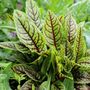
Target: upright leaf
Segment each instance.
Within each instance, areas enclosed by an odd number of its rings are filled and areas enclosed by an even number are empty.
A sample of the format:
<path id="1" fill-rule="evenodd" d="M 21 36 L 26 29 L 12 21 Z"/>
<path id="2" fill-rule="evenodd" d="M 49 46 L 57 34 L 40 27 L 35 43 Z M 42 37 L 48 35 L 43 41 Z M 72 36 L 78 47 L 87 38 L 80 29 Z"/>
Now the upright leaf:
<path id="1" fill-rule="evenodd" d="M 86 46 L 84 38 L 82 34 L 82 30 L 81 29 L 79 30 L 74 43 L 74 53 L 76 61 L 77 62 L 81 57 L 85 55 L 86 51 Z"/>
<path id="2" fill-rule="evenodd" d="M 27 14 L 30 21 L 33 21 L 36 26 L 40 29 L 41 29 L 41 23 L 40 18 L 39 9 L 37 5 L 34 0 L 27 0 L 26 3 L 26 14 Z"/>
<path id="3" fill-rule="evenodd" d="M 16 10 L 14 12 L 14 20 L 17 32 L 18 37 L 22 43 L 32 51 L 35 51 L 40 52 L 44 50 L 44 45 L 45 47 L 44 40 L 41 33 L 37 27 L 31 22 L 30 23 L 26 15 L 24 15 L 26 14 L 20 11 Z"/>
<path id="4" fill-rule="evenodd" d="M 15 43 L 16 42 L 0 42 L 0 47 L 3 48 L 7 49 L 16 50 Z"/>
<path id="5" fill-rule="evenodd" d="M 76 31 L 77 27 L 76 22 L 71 15 L 68 15 L 66 18 L 66 29 L 68 33 L 68 41 L 72 44 L 74 42 L 76 35 Z"/>
<path id="6" fill-rule="evenodd" d="M 61 31 L 60 33 L 61 26 L 59 21 L 55 15 L 53 15 L 55 14 L 49 11 L 47 15 L 43 29 L 44 37 L 45 35 L 46 41 L 48 46 L 53 46 L 57 49 L 61 48 L 60 47 L 61 35 Z"/>
<path id="7" fill-rule="evenodd" d="M 65 55 L 71 60 L 72 60 L 74 55 L 73 56 L 73 51 L 71 45 L 69 41 L 66 41 L 65 46 Z"/>

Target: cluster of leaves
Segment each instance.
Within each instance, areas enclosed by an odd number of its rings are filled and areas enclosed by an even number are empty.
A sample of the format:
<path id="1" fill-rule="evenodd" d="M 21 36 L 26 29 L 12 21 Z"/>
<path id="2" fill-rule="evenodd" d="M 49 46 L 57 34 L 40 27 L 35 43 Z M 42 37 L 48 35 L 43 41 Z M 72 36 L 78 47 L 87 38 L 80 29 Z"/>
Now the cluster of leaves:
<path id="1" fill-rule="evenodd" d="M 83 33 L 82 28 L 77 26 L 76 22 L 72 16 L 73 15 L 67 14 L 69 15 L 59 16 L 59 17 L 52 12 L 50 11 L 47 12 L 46 19 L 44 20 L 40 19 L 40 14 L 39 9 L 35 1 L 31 0 L 27 0 L 26 3 L 26 13 L 23 12 L 18 10 L 15 10 L 13 16 L 14 21 L 16 29 L 17 37 L 18 35 L 19 40 L 14 41 L 10 42 L 0 42 L 0 47 L 13 50 L 15 54 L 11 59 L 15 59 L 19 61 L 15 63 L 20 63 L 18 64 L 13 66 L 13 70 L 17 73 L 21 75 L 23 74 L 25 77 L 27 81 L 25 82 L 21 88 L 21 90 L 30 90 L 28 89 L 37 90 L 35 89 L 44 90 L 70 90 L 74 90 L 73 83 L 73 77 L 76 84 L 77 83 L 84 85 L 82 84 L 86 84 L 90 83 L 90 79 L 88 78 L 90 75 L 90 56 L 89 51 L 87 52 L 85 41 L 83 35 Z M 69 88 L 67 84 L 67 80 L 68 82 L 72 82 L 72 87 Z M 77 73 L 79 75 L 76 75 L 76 71 Z M 86 74 L 87 72 L 87 76 Z"/>
<path id="2" fill-rule="evenodd" d="M 89 29 L 90 23 L 90 9 L 89 11 L 90 5 L 90 0 L 82 0 L 84 1 L 80 0 L 68 0 L 70 1 L 66 0 L 65 1 L 63 0 L 64 1 L 60 0 L 42 0 L 44 1 L 40 0 L 37 0 L 38 5 L 39 4 L 42 17 L 44 17 L 42 16 L 46 14 L 44 13 L 46 13 L 48 9 L 54 12 L 55 14 L 60 15 L 64 15 L 68 12 L 72 13 L 72 14 L 77 22 L 78 23 L 82 22 L 83 24 L 83 28 L 85 35 L 86 40 L 88 48 L 90 48 L 90 42 L 89 44 L 90 34 L 90 27 Z"/>

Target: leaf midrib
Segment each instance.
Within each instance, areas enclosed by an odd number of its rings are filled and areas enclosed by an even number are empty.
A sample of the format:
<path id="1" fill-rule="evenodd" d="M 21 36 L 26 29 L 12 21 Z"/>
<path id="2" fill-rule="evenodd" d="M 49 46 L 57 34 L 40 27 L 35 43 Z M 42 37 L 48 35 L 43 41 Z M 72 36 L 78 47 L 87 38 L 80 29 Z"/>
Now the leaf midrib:
<path id="1" fill-rule="evenodd" d="M 18 19 L 20 23 L 28 35 L 31 39 L 38 53 L 39 51 L 40 53 L 39 49 L 31 36 L 24 26 L 20 20 L 21 19 Z"/>

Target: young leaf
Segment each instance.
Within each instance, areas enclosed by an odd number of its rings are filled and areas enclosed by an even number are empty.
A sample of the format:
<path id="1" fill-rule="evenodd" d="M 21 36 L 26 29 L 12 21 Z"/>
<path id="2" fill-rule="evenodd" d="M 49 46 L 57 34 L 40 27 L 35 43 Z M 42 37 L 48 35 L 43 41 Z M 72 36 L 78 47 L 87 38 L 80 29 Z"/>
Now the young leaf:
<path id="1" fill-rule="evenodd" d="M 45 46 L 43 38 L 41 33 L 37 27 L 36 27 L 34 23 L 30 22 L 29 21 L 26 15 L 24 15 L 26 14 L 20 11 L 16 10 L 14 12 L 14 20 L 17 32 L 17 34 L 21 42 L 32 51 L 35 51 L 40 52 L 44 50 L 44 46 Z"/>
<path id="2" fill-rule="evenodd" d="M 76 31 L 77 27 L 76 22 L 71 15 L 69 17 L 69 14 L 66 18 L 66 27 L 68 34 L 68 41 L 72 44 L 74 42 L 76 35 Z"/>
<path id="3" fill-rule="evenodd" d="M 29 20 L 33 22 L 40 30 L 41 28 L 41 23 L 40 18 L 39 9 L 35 1 L 33 0 L 27 0 L 26 3 L 26 13 L 28 16 Z"/>
<path id="4" fill-rule="evenodd" d="M 46 39 L 47 45 L 49 46 L 53 46 L 57 49 L 61 48 L 60 47 L 60 44 L 61 40 L 60 42 L 61 38 L 61 31 L 60 33 L 61 26 L 59 21 L 55 15 L 53 15 L 55 14 L 49 11 L 47 15 L 45 23 L 43 28 L 43 32 Z"/>
<path id="5" fill-rule="evenodd" d="M 77 62 L 81 57 L 85 55 L 86 51 L 86 46 L 84 38 L 82 34 L 82 30 L 80 29 L 77 34 L 74 44 L 74 53 L 76 61 Z"/>

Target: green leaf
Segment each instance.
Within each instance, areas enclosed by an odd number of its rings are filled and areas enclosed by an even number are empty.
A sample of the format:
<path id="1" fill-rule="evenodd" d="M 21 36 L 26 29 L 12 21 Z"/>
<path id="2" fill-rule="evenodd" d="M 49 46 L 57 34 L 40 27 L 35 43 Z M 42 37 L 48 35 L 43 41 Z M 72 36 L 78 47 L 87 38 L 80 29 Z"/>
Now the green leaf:
<path id="1" fill-rule="evenodd" d="M 29 80 L 25 82 L 20 89 L 21 90 L 32 90 L 32 84 L 31 80 Z"/>
<path id="2" fill-rule="evenodd" d="M 89 48 L 86 52 L 86 55 L 89 56 L 90 56 L 90 50 Z"/>
<path id="3" fill-rule="evenodd" d="M 30 48 L 28 48 L 24 45 L 21 43 L 16 43 L 15 46 L 18 51 L 22 53 L 29 53 L 32 52 L 28 49 Z"/>
<path id="4" fill-rule="evenodd" d="M 66 18 L 66 29 L 68 33 L 68 41 L 72 44 L 74 42 L 76 35 L 76 31 L 77 27 L 75 19 L 70 15 L 69 14 Z"/>
<path id="5" fill-rule="evenodd" d="M 0 90 L 11 90 L 11 89 L 8 82 L 8 76 L 5 74 L 0 74 Z"/>
<path id="6" fill-rule="evenodd" d="M 29 47 L 28 49 L 26 46 L 19 42 L 0 42 L 0 47 L 3 48 L 13 50 L 18 51 L 24 53 L 30 53 Z"/>
<path id="7" fill-rule="evenodd" d="M 59 90 L 56 86 L 52 84 L 51 86 L 51 90 Z"/>
<path id="8" fill-rule="evenodd" d="M 19 74 L 26 74 L 31 80 L 38 81 L 39 80 L 40 82 L 41 77 L 39 73 L 31 67 L 30 67 L 26 65 L 20 64 L 16 64 L 18 65 L 14 65 L 13 68 L 14 71 Z"/>
<path id="9" fill-rule="evenodd" d="M 24 15 L 26 14 L 20 11 L 16 10 L 14 12 L 14 20 L 15 24 L 18 37 L 22 43 L 32 51 L 35 51 L 40 52 L 44 50 L 45 49 L 45 45 L 44 40 L 41 33 L 37 27 L 31 22 L 30 23 L 26 15 Z"/>
<path id="10" fill-rule="evenodd" d="M 82 84 L 86 85 L 84 84 L 89 84 L 90 82 L 90 77 L 89 79 L 90 75 L 90 56 L 88 57 L 83 57 L 80 59 L 78 61 L 79 66 L 78 67 L 74 69 L 73 75 L 74 77 L 74 82 L 78 85 Z"/>
<path id="11" fill-rule="evenodd" d="M 69 41 L 66 41 L 65 48 L 65 54 L 71 61 L 74 57 L 73 52 L 71 45 Z"/>
<path id="12" fill-rule="evenodd" d="M 0 42 L 0 47 L 13 50 L 16 50 L 15 43 L 13 42 Z"/>
<path id="13" fill-rule="evenodd" d="M 79 62 L 80 66 L 84 72 L 85 71 L 90 72 L 90 56 L 88 57 L 84 57 L 80 59 L 79 58 L 78 64 Z"/>
<path id="14" fill-rule="evenodd" d="M 46 57 L 45 58 L 43 61 L 42 67 L 41 68 L 41 72 L 45 74 L 46 74 L 50 67 L 51 63 L 50 59 L 51 61 L 51 55 L 50 55 Z"/>
<path id="15" fill-rule="evenodd" d="M 13 68 L 14 71 L 19 74 L 21 73 L 25 73 L 25 67 L 27 66 L 20 64 L 16 65 L 14 65 Z"/>
<path id="16" fill-rule="evenodd" d="M 65 90 L 65 87 L 63 83 L 59 80 L 58 79 L 55 83 L 54 81 L 54 85 L 60 90 Z M 57 89 L 56 88 L 56 90 L 57 90 Z"/>
<path id="17" fill-rule="evenodd" d="M 65 90 L 74 90 L 74 81 L 69 79 L 65 79 L 64 82 Z"/>
<path id="18" fill-rule="evenodd" d="M 82 32 L 82 30 L 80 29 L 77 34 L 74 44 L 74 53 L 76 62 L 78 62 L 79 59 L 83 56 L 85 56 L 86 50 L 86 46 L 84 38 Z"/>
<path id="19" fill-rule="evenodd" d="M 26 13 L 28 16 L 29 20 L 33 22 L 40 30 L 41 28 L 41 22 L 40 18 L 39 9 L 35 1 L 33 0 L 27 0 L 26 3 Z"/>
<path id="20" fill-rule="evenodd" d="M 55 15 L 53 15 L 55 14 L 49 11 L 46 17 L 45 24 L 44 22 L 43 32 L 48 46 L 53 46 L 57 49 L 60 49 L 61 35 L 61 30 L 60 32 L 61 26 L 61 25 L 59 21 Z"/>
<path id="21" fill-rule="evenodd" d="M 52 78 L 48 77 L 48 80 L 43 82 L 40 86 L 39 89 L 40 90 L 50 90 L 50 85 L 51 79 Z"/>

